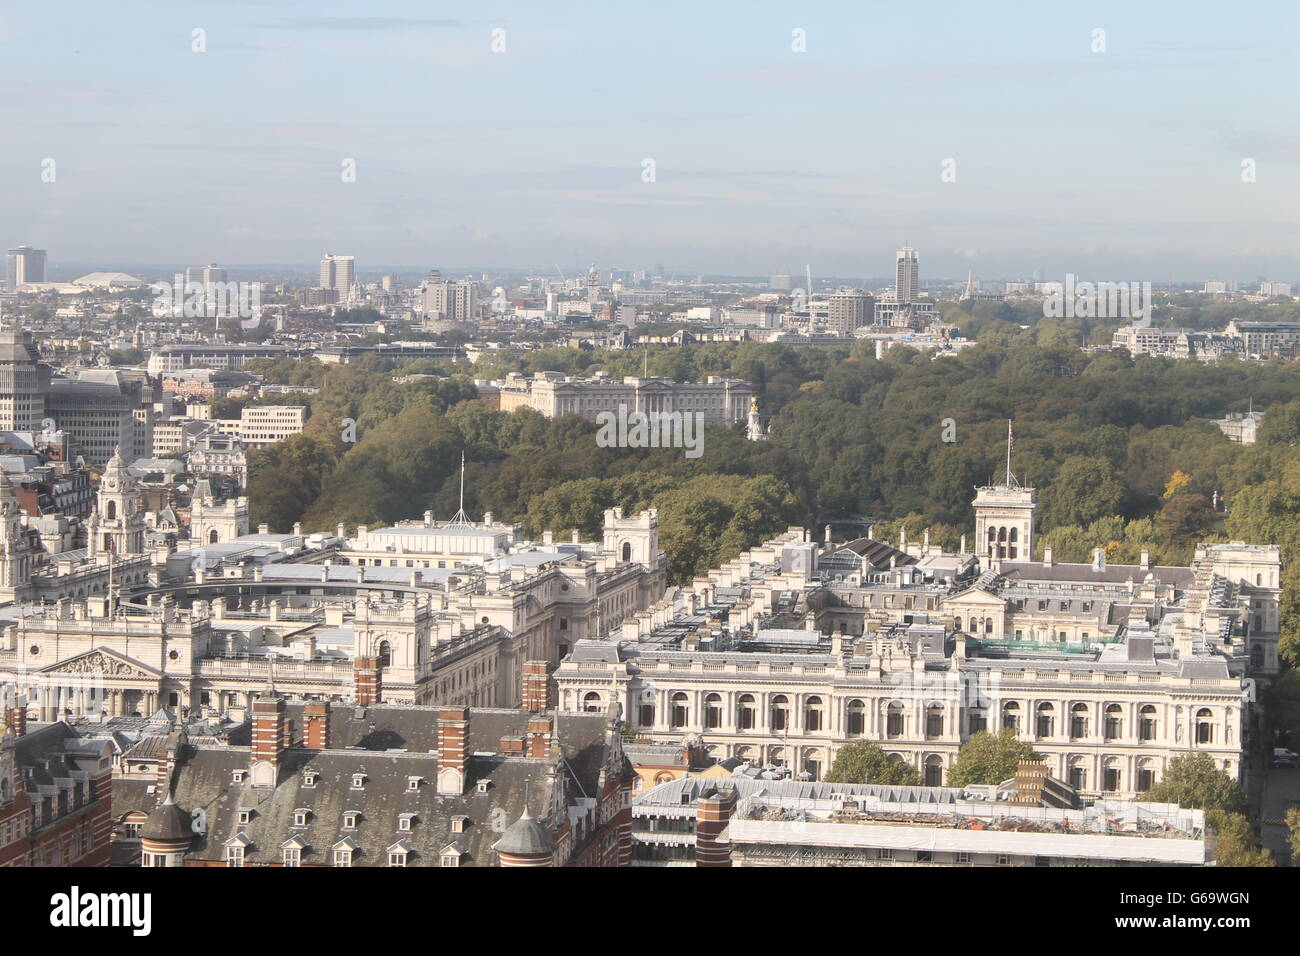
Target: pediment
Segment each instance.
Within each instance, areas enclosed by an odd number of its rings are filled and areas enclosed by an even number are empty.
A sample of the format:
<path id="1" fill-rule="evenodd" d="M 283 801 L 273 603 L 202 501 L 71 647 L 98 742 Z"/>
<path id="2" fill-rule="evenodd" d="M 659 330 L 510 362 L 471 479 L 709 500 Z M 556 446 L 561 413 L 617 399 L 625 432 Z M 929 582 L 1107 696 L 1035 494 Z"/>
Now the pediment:
<path id="1" fill-rule="evenodd" d="M 93 675 L 157 680 L 163 676 L 161 672 L 129 657 L 110 651 L 105 648 L 97 648 L 84 654 L 58 662 L 42 669 L 40 673 L 54 674 Z"/>
<path id="2" fill-rule="evenodd" d="M 973 587 L 946 600 L 945 606 L 956 604 L 987 606 L 992 607 L 996 606 L 1000 607 L 1005 605 L 1005 599 L 999 596 L 978 587 Z"/>

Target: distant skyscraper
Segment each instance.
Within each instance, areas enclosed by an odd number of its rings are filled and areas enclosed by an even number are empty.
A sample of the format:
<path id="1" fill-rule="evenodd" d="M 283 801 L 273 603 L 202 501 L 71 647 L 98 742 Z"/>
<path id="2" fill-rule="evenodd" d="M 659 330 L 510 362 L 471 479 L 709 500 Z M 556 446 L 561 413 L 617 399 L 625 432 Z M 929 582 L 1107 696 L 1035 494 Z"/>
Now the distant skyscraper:
<path id="1" fill-rule="evenodd" d="M 904 304 L 911 303 L 917 296 L 919 285 L 919 270 L 918 259 L 916 251 L 909 247 L 904 247 L 897 252 L 895 289 L 897 302 Z"/>
<path id="2" fill-rule="evenodd" d="M 338 291 L 340 303 L 346 301 L 355 283 L 354 264 L 354 256 L 337 256 L 327 253 L 320 263 L 320 288 Z"/>
<path id="3" fill-rule="evenodd" d="M 420 287 L 424 313 L 426 317 L 464 323 L 475 321 L 478 313 L 479 291 L 478 283 L 472 280 L 451 281 L 442 278 L 439 271 L 432 270 Z"/>
<path id="4" fill-rule="evenodd" d="M 215 283 L 224 283 L 228 280 L 226 270 L 214 264 L 208 264 L 203 266 L 186 268 L 185 280 L 187 285 L 194 284 L 202 285 L 206 289 Z"/>
<path id="5" fill-rule="evenodd" d="M 831 293 L 828 302 L 827 331 L 850 334 L 856 329 L 873 323 L 874 317 L 875 301 L 874 296 L 856 290 Z"/>
<path id="6" fill-rule="evenodd" d="M 46 281 L 46 251 L 24 245 L 6 251 L 6 286 L 8 291 L 13 292 L 19 285 Z"/>

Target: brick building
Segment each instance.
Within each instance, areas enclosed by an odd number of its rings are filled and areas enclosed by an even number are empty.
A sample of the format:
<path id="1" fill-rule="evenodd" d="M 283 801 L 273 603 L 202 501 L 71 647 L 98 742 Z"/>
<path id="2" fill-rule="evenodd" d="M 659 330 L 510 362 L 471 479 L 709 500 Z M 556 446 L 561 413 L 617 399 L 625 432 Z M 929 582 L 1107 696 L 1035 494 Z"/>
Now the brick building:
<path id="1" fill-rule="evenodd" d="M 61 867 L 106 866 L 110 860 L 112 748 L 108 741 L 83 738 L 65 722 L 51 723 L 28 732 L 24 706 L 7 706 L 0 721 L 0 866 Z"/>

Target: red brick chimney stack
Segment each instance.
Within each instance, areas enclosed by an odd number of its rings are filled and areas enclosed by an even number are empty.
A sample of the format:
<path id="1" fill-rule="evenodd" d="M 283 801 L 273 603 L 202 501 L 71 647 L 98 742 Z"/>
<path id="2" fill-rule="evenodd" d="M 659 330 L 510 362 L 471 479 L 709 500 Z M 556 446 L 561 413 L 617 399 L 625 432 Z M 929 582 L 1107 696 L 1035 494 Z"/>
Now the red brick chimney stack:
<path id="1" fill-rule="evenodd" d="M 378 705 L 382 700 L 382 681 L 381 664 L 378 658 L 357 658 L 354 663 L 354 695 L 357 706 L 366 707 Z"/>
<path id="2" fill-rule="evenodd" d="M 439 741 L 437 793 L 441 795 L 461 795 L 464 791 L 468 752 L 468 727 L 469 713 L 468 708 L 441 708 L 438 721 Z"/>
<path id="3" fill-rule="evenodd" d="M 550 717 L 541 716 L 529 719 L 527 731 L 527 757 L 535 759 L 546 759 L 550 754 L 552 731 L 552 721 Z"/>
<path id="4" fill-rule="evenodd" d="M 522 709 L 535 713 L 551 709 L 550 690 L 550 680 L 547 661 L 526 661 L 523 666 L 521 693 Z"/>
<path id="5" fill-rule="evenodd" d="M 726 829 L 737 801 L 737 795 L 734 789 L 727 788 L 703 793 L 697 801 L 696 834 L 696 867 L 731 867 L 730 843 L 719 841 L 719 835 Z"/>
<path id="6" fill-rule="evenodd" d="M 251 754 L 253 763 L 265 761 L 278 768 L 280 758 L 284 748 L 285 712 L 285 699 L 273 690 L 268 690 L 254 699 L 252 707 L 252 741 Z"/>
<path id="7" fill-rule="evenodd" d="M 304 709 L 304 743 L 306 748 L 316 750 L 325 750 L 330 748 L 330 704 L 325 701 L 308 701 Z"/>

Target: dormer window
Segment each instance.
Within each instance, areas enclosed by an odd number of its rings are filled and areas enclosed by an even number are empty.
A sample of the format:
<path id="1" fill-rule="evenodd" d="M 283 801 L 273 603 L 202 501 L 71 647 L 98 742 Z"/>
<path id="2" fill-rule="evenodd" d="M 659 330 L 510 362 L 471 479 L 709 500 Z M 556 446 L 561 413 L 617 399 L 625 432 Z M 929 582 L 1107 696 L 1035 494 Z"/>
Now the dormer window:
<path id="1" fill-rule="evenodd" d="M 357 811 L 350 811 L 343 814 L 343 825 L 345 829 L 355 829 L 358 825 L 361 814 Z"/>
<path id="2" fill-rule="evenodd" d="M 412 845 L 406 841 L 402 840 L 389 847 L 388 851 L 389 866 L 396 867 L 406 867 L 408 864 L 408 858 L 413 849 Z"/>
<path id="3" fill-rule="evenodd" d="M 303 785 L 306 787 L 315 787 L 319 777 L 319 773 L 315 771 L 306 771 L 303 776 Z"/>
<path id="4" fill-rule="evenodd" d="M 477 793 L 488 793 L 490 782 L 486 777 L 477 781 Z"/>
<path id="5" fill-rule="evenodd" d="M 246 808 L 241 808 L 237 810 L 238 816 L 238 823 L 241 825 L 246 825 L 250 823 L 254 810 Z"/>
<path id="6" fill-rule="evenodd" d="M 451 831 L 454 833 L 463 833 L 469 821 L 469 817 L 461 815 L 462 816 L 454 816 L 451 821 Z"/>
<path id="7" fill-rule="evenodd" d="M 307 826 L 310 815 L 310 810 L 303 808 L 294 810 L 294 826 Z"/>
<path id="8" fill-rule="evenodd" d="M 237 769 L 233 771 L 232 780 L 235 783 L 241 783 L 245 781 L 246 771 L 242 769 Z"/>
<path id="9" fill-rule="evenodd" d="M 339 847 L 334 849 L 334 866 L 339 867 L 350 867 L 352 864 L 352 849 L 345 847 Z"/>
<path id="10" fill-rule="evenodd" d="M 359 773 L 354 773 L 352 776 L 352 789 L 363 789 L 366 781 L 366 776 L 364 772 Z"/>
<path id="11" fill-rule="evenodd" d="M 423 779 L 424 778 L 413 776 L 407 778 L 407 790 L 410 791 L 419 791 L 418 790 Z"/>
<path id="12" fill-rule="evenodd" d="M 412 828 L 415 818 L 415 814 L 411 813 L 401 813 L 398 819 L 398 830 L 409 832 Z"/>

